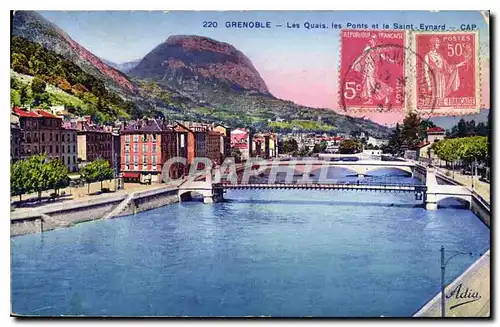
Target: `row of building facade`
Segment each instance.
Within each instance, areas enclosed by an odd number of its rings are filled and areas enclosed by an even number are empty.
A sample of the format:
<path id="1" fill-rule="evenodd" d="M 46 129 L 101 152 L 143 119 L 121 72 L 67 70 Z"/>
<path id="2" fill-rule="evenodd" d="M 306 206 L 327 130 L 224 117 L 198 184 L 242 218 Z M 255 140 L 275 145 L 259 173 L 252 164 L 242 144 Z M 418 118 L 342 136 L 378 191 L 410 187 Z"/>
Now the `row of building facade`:
<path id="1" fill-rule="evenodd" d="M 215 165 L 221 164 L 225 157 L 231 156 L 232 148 L 238 148 L 231 133 L 231 128 L 222 125 L 171 121 L 150 118 L 126 122 L 118 122 L 111 126 L 103 126 L 93 123 L 89 115 L 79 118 L 70 118 L 48 110 L 13 108 L 11 112 L 11 160 L 14 161 L 27 158 L 32 155 L 44 153 L 50 158 L 59 158 L 70 172 L 77 172 L 82 165 L 100 158 L 107 160 L 115 171 L 116 177 L 120 175 L 127 181 L 154 182 L 159 181 L 163 164 L 172 157 L 181 157 L 186 159 L 187 165 L 174 165 L 169 173 L 174 177 L 179 177 L 187 173 L 195 157 L 209 158 Z M 259 156 L 268 157 L 277 155 L 277 136 L 255 135 L 255 152 Z"/>

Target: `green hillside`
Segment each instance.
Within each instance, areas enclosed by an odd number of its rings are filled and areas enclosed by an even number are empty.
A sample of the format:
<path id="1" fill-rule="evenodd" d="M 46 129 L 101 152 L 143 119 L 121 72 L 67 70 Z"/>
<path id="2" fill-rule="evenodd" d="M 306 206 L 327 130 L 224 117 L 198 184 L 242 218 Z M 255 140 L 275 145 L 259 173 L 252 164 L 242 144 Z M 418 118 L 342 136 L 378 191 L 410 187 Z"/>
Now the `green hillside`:
<path id="1" fill-rule="evenodd" d="M 18 36 L 13 36 L 11 44 L 11 70 L 20 74 L 11 73 L 11 103 L 16 106 L 28 106 L 46 108 L 52 105 L 64 105 L 68 111 L 77 115 L 92 115 L 97 121 L 104 122 L 110 121 L 120 118 L 128 118 L 142 115 L 134 103 L 124 100 L 118 95 L 106 89 L 104 82 L 85 72 L 72 62 L 45 48 L 40 44 L 28 41 Z M 34 78 L 19 78 L 26 75 Z"/>

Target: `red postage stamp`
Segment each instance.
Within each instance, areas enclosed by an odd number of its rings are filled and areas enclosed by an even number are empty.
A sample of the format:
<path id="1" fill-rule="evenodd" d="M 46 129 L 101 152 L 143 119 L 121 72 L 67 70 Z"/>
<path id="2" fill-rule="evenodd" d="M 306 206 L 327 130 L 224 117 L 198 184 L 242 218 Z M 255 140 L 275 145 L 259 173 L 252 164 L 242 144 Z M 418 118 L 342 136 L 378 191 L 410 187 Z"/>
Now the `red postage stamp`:
<path id="1" fill-rule="evenodd" d="M 406 81 L 405 74 L 405 55 L 407 48 L 407 36 L 406 31 L 382 30 L 356 30 L 346 29 L 341 31 L 340 80 L 339 91 L 339 105 L 346 110 L 381 111 L 403 110 L 405 106 L 405 85 Z"/>
<path id="2" fill-rule="evenodd" d="M 439 115 L 454 115 L 468 113 L 479 110 L 480 104 L 480 74 L 478 64 L 478 32 L 442 32 L 438 33 L 414 32 L 413 40 L 415 52 L 416 70 L 413 107 L 422 114 Z"/>

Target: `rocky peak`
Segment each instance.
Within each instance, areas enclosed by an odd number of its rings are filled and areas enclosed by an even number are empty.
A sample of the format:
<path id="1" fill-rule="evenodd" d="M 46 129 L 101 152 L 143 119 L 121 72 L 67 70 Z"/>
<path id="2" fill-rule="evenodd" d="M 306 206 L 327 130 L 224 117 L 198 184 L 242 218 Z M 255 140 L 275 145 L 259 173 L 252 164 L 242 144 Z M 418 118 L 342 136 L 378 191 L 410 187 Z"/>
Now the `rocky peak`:
<path id="1" fill-rule="evenodd" d="M 240 51 L 233 46 L 227 43 L 200 36 L 176 35 L 169 37 L 165 42 L 159 45 L 143 58 L 141 62 L 129 72 L 130 75 L 169 83 L 187 90 L 199 89 L 208 86 L 212 87 L 222 84 L 228 85 L 234 88 L 257 91 L 264 94 L 270 94 L 267 86 L 249 59 Z"/>

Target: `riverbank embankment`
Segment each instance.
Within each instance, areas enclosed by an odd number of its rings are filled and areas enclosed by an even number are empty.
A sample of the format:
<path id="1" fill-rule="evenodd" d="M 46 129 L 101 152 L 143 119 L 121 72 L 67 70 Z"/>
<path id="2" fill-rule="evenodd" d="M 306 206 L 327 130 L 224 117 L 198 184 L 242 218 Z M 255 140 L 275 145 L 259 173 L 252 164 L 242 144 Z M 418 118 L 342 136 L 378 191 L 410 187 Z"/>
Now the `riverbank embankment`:
<path id="1" fill-rule="evenodd" d="M 172 186 L 164 186 L 142 191 L 129 193 L 111 194 L 93 199 L 83 200 L 71 200 L 60 203 L 48 205 L 38 208 L 17 209 L 11 213 L 11 236 L 15 236 L 46 231 L 64 227 L 68 227 L 80 223 L 100 219 L 107 219 L 132 214 L 178 202 L 178 187 Z"/>

